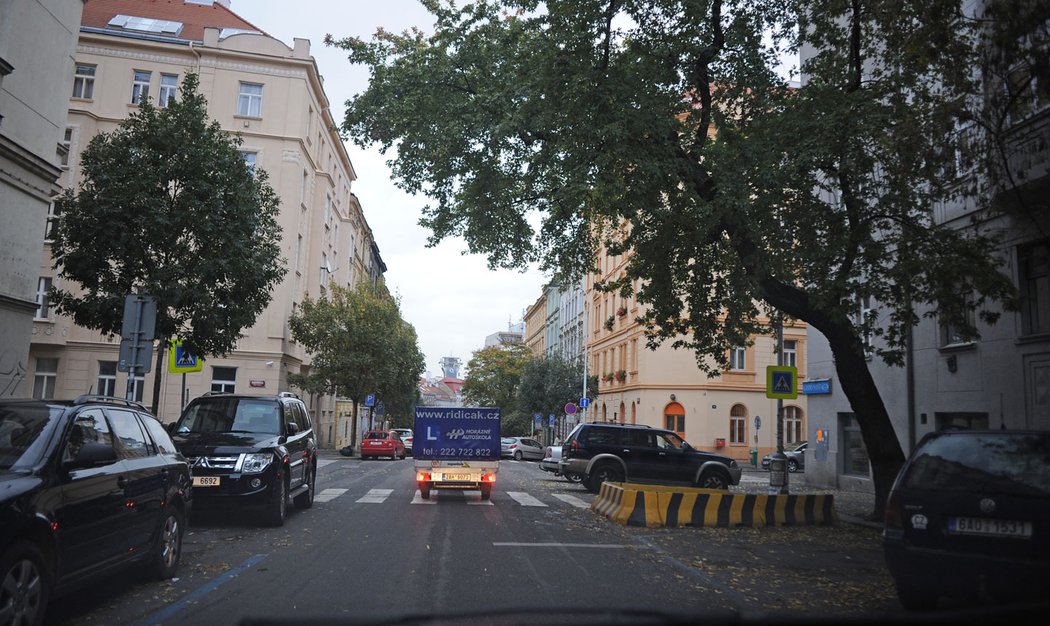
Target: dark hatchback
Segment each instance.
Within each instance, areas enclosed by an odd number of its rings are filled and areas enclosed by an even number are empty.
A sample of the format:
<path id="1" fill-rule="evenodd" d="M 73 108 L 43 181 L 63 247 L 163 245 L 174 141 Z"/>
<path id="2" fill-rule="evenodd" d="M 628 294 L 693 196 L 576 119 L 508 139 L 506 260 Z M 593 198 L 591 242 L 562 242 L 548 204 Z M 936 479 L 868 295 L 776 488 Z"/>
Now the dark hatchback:
<path id="1" fill-rule="evenodd" d="M 909 609 L 935 609 L 940 597 L 1001 600 L 1044 599 L 1050 578 L 1050 432 L 999 431 L 946 431 L 929 434 L 918 445 L 898 475 L 887 501 L 884 537 L 885 556 L 902 604 Z"/>
<path id="2" fill-rule="evenodd" d="M 192 464 L 195 507 L 199 509 L 224 505 L 261 508 L 269 525 L 283 526 L 287 512 L 287 501 L 290 496 L 298 508 L 309 508 L 313 504 L 317 465 L 317 444 L 307 407 L 295 394 L 284 392 L 273 396 L 253 396 L 229 394 L 207 394 L 193 400 L 184 410 L 178 421 L 170 426 L 175 444 Z"/>
<path id="3" fill-rule="evenodd" d="M 142 405 L 117 398 L 82 396 L 71 402 L 28 400 L 0 400 L 0 623 L 42 624 L 49 599 L 125 566 L 144 565 L 157 577 L 168 578 L 174 574 L 180 560 L 185 521 L 191 504 L 191 477 L 188 462 L 177 450 L 162 426 Z"/>

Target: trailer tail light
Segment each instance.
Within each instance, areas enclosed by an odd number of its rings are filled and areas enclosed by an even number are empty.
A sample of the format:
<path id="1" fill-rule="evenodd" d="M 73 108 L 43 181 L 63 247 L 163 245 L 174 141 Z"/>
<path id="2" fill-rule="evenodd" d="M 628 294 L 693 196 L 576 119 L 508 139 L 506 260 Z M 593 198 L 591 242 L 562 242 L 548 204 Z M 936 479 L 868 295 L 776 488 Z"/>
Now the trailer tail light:
<path id="1" fill-rule="evenodd" d="M 482 482 L 494 483 L 495 481 L 495 474 L 489 473 L 482 475 Z"/>
<path id="2" fill-rule="evenodd" d="M 417 475 L 416 480 L 420 482 L 427 482 L 431 481 L 431 473 L 419 472 Z"/>

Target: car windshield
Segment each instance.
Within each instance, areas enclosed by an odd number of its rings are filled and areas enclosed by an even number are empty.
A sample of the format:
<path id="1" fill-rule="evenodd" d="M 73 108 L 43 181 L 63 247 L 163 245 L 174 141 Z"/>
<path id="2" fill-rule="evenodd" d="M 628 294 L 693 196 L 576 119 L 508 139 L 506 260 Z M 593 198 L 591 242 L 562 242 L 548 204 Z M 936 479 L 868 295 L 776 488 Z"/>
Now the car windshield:
<path id="1" fill-rule="evenodd" d="M 280 434 L 279 404 L 272 400 L 244 398 L 209 398 L 203 401 L 192 404 L 179 422 L 177 432 L 182 434 L 197 433 L 235 433 Z"/>
<path id="2" fill-rule="evenodd" d="M 938 437 L 930 440 L 917 452 L 910 469 L 903 479 L 902 485 L 911 488 L 956 491 L 978 491 L 989 490 L 1016 495 L 1050 495 L 1050 434 L 959 433 Z"/>
<path id="3" fill-rule="evenodd" d="M 36 403 L 0 404 L 0 470 L 16 469 L 33 465 L 40 456 L 46 444 L 46 437 L 42 437 L 49 424 L 61 414 L 61 408 Z"/>

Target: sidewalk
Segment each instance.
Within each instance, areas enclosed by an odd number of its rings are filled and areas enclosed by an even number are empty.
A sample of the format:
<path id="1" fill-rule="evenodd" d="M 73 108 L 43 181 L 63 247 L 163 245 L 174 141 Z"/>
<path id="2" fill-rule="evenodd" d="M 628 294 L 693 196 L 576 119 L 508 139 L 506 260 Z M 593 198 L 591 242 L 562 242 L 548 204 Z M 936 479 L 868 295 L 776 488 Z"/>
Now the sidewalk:
<path id="1" fill-rule="evenodd" d="M 805 471 L 789 474 L 788 489 L 790 494 L 833 494 L 837 515 L 842 521 L 878 529 L 882 529 L 882 523 L 870 520 L 870 516 L 874 508 L 874 493 L 819 487 L 811 487 L 806 484 Z M 748 493 L 768 493 L 769 483 L 769 472 L 743 463 L 743 473 L 740 484 L 733 488 Z"/>

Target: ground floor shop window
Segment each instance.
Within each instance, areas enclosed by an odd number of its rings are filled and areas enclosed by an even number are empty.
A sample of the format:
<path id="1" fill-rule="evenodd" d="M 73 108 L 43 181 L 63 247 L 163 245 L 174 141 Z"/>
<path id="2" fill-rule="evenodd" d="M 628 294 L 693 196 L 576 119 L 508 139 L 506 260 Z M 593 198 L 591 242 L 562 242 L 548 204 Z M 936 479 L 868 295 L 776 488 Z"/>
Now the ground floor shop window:
<path id="1" fill-rule="evenodd" d="M 862 436 L 859 423 L 853 413 L 840 413 L 839 418 L 842 429 L 842 439 L 843 473 L 847 475 L 866 477 L 870 476 L 869 457 Z"/>

